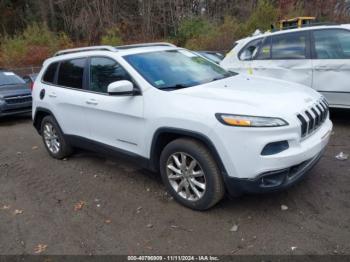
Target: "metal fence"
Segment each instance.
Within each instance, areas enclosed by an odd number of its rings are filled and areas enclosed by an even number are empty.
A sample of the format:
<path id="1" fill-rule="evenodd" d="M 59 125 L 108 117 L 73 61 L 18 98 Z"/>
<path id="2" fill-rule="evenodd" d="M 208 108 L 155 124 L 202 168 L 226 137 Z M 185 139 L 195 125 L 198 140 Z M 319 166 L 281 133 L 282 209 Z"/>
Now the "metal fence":
<path id="1" fill-rule="evenodd" d="M 30 67 L 26 67 L 10 68 L 6 68 L 6 69 L 15 73 L 22 77 L 26 75 L 35 73 L 39 73 L 39 72 L 41 68 L 40 66 L 28 66 Z"/>

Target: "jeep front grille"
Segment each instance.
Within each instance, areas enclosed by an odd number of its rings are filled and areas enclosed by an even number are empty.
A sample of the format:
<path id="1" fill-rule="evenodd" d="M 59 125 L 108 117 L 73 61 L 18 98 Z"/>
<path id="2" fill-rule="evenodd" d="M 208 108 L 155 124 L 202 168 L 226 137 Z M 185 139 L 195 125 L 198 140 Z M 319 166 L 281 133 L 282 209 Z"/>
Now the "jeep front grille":
<path id="1" fill-rule="evenodd" d="M 320 100 L 317 104 L 303 112 L 297 115 L 297 117 L 299 120 L 301 124 L 301 137 L 305 137 L 309 135 L 318 129 L 324 122 L 327 118 L 329 113 L 329 106 L 328 102 L 324 99 Z"/>

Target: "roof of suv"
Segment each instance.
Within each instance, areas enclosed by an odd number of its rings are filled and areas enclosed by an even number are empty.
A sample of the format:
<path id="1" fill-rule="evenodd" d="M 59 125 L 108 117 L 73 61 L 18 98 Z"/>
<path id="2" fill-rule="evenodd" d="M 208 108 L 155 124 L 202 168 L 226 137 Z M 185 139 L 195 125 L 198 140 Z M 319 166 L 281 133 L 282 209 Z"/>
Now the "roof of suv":
<path id="1" fill-rule="evenodd" d="M 132 48 L 118 49 L 117 52 L 118 53 L 123 56 L 126 55 L 141 53 L 148 52 L 161 51 L 168 50 L 172 50 L 180 48 L 176 46 L 159 46 L 155 45 L 157 46 L 145 46 Z"/>
<path id="2" fill-rule="evenodd" d="M 247 37 L 236 41 L 237 43 L 244 42 L 248 40 L 258 39 L 259 38 L 268 36 L 273 35 L 285 34 L 287 33 L 305 31 L 321 29 L 326 29 L 345 28 L 350 29 L 350 24 L 341 24 L 337 25 L 335 24 L 333 25 L 326 25 L 310 26 L 306 27 L 289 29 L 276 31 L 272 32 L 268 31 L 261 34 L 256 35 Z"/>
<path id="3" fill-rule="evenodd" d="M 99 46 L 93 46 L 67 49 L 56 52 L 54 56 L 59 56 L 67 54 L 78 53 L 90 51 L 107 51 L 116 52 L 128 50 L 133 50 L 143 48 L 148 48 L 153 47 L 151 48 L 160 47 L 177 47 L 174 45 L 169 43 L 163 42 L 158 42 L 154 43 L 144 43 L 128 45 L 116 46 L 103 45 Z"/>
<path id="4" fill-rule="evenodd" d="M 54 56 L 45 60 L 44 64 L 51 62 L 58 61 L 71 58 L 77 58 L 87 54 L 91 55 L 96 54 L 101 54 L 107 52 L 109 52 L 123 56 L 125 55 L 141 53 L 146 52 L 151 52 L 158 51 L 179 49 L 180 48 L 170 43 L 160 42 L 154 43 L 145 43 L 129 45 L 117 46 L 110 46 L 106 45 L 85 47 L 68 49 L 63 50 L 56 52 Z"/>

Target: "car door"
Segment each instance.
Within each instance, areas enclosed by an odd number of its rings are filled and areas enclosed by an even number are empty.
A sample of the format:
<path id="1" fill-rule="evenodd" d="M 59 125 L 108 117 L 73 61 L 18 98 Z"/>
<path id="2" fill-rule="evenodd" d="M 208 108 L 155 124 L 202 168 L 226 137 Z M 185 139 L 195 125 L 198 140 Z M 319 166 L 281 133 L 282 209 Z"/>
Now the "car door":
<path id="1" fill-rule="evenodd" d="M 313 46 L 313 82 L 312 84 L 313 88 L 322 93 L 327 99 L 330 105 L 336 107 L 350 107 L 350 86 L 348 81 L 350 80 L 350 31 L 345 29 L 324 29 L 320 30 L 316 30 L 312 32 L 314 45 Z"/>
<path id="2" fill-rule="evenodd" d="M 46 92 L 45 99 L 50 106 L 50 109 L 53 111 L 54 115 L 65 135 L 71 135 L 83 137 L 89 137 L 89 130 L 86 121 L 87 94 L 84 90 L 86 87 L 86 83 L 85 79 L 87 58 L 75 58 L 62 61 L 58 64 L 58 69 L 55 78 L 54 85 L 46 85 L 45 90 Z"/>
<path id="3" fill-rule="evenodd" d="M 252 63 L 253 74 L 260 76 L 276 78 L 283 80 L 299 83 L 311 87 L 312 83 L 312 65 L 310 57 L 310 41 L 309 34 L 306 30 L 302 32 L 286 33 L 270 36 L 265 39 Z"/>
<path id="4" fill-rule="evenodd" d="M 89 98 L 91 102 L 89 109 L 87 112 L 89 125 L 93 140 L 109 146 L 112 146 L 119 149 L 135 153 L 139 153 L 143 137 L 144 120 L 143 115 L 143 95 L 128 96 L 118 95 L 108 95 L 107 88 L 110 83 L 122 80 L 127 80 L 133 82 L 135 88 L 138 88 L 130 75 L 114 58 L 104 57 L 91 57 L 89 60 Z"/>

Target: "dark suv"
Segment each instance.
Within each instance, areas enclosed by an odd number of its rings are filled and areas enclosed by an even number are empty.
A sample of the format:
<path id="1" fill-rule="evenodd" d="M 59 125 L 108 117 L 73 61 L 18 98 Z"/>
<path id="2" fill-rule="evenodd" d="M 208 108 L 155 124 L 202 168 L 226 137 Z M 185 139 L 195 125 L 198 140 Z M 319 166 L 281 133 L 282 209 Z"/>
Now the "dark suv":
<path id="1" fill-rule="evenodd" d="M 32 108 L 32 100 L 31 91 L 25 81 L 20 77 L 14 73 L 6 70 L 0 69 L 0 117 L 10 115 L 19 114 L 31 112 Z"/>

